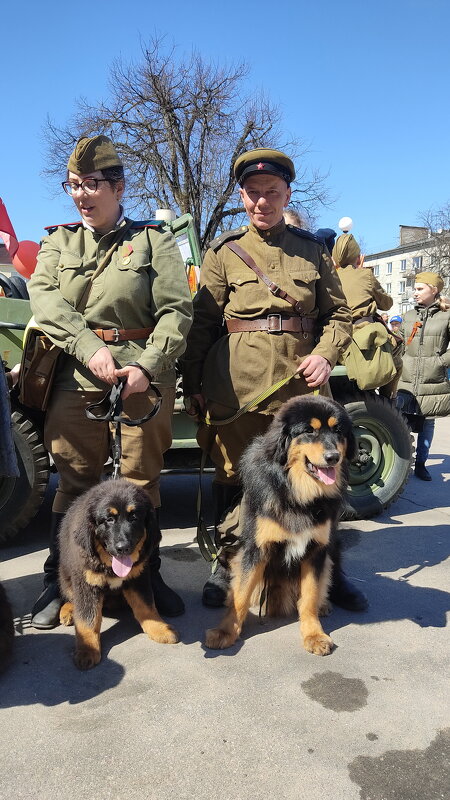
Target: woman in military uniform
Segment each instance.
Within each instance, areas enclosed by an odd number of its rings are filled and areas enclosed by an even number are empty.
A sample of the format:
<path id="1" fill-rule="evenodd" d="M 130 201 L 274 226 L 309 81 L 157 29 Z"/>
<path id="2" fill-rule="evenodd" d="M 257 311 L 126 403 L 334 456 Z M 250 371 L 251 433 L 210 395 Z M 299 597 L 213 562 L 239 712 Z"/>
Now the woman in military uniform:
<path id="1" fill-rule="evenodd" d="M 198 439 L 201 446 L 208 450 L 215 467 L 213 490 L 216 523 L 239 491 L 238 462 L 243 451 L 253 437 L 266 431 L 277 409 L 292 396 L 320 390 L 326 392 L 330 371 L 351 340 L 351 316 L 328 251 L 313 234 L 285 223 L 283 212 L 291 197 L 290 185 L 296 174 L 292 162 L 283 152 L 263 148 L 244 153 L 235 161 L 234 174 L 240 186 L 240 194 L 250 224 L 223 234 L 213 241 L 205 256 L 201 272 L 201 286 L 194 301 L 194 320 L 182 362 L 184 394 L 189 398 L 191 415 L 208 413 L 213 420 L 226 420 L 267 387 L 295 373 L 296 377 L 274 393 L 255 410 L 241 415 L 235 422 L 212 429 L 200 424 Z M 225 568 L 219 567 L 204 587 L 203 602 L 209 606 L 220 606 L 225 601 L 228 577 Z M 248 254 L 272 284 L 271 288 L 229 247 L 236 244 Z"/>
<path id="2" fill-rule="evenodd" d="M 57 532 L 62 516 L 73 499 L 98 482 L 109 454 L 109 424 L 90 420 L 85 417 L 85 406 L 99 401 L 110 386 L 125 378 L 126 383 L 122 393 L 125 414 L 134 419 L 140 419 L 149 413 L 155 401 L 154 394 L 149 388 L 150 380 L 159 386 L 163 399 L 160 413 L 141 426 L 122 428 L 121 475 L 143 487 L 156 509 L 160 506 L 159 481 L 164 453 L 171 445 L 171 422 L 175 393 L 174 360 L 183 353 L 192 317 L 191 300 L 182 259 L 174 237 L 159 224 L 133 221 L 124 216 L 121 201 L 125 186 L 122 163 L 112 142 L 104 135 L 79 140 L 69 159 L 67 177 L 62 187 L 72 198 L 82 219 L 77 223 L 52 227 L 42 243 L 36 268 L 29 284 L 32 311 L 37 324 L 63 352 L 58 361 L 58 369 L 46 415 L 44 437 L 59 474 L 59 484 L 54 498 L 50 542 L 50 554 L 44 566 L 44 591 L 33 608 L 32 623 L 37 628 L 50 628 L 58 624 L 60 602 L 57 583 Z M 156 552 L 151 563 L 151 578 L 157 607 L 161 614 L 174 615 L 184 612 L 182 600 L 163 581 L 159 573 L 160 559 Z M 107 265 L 100 271 L 101 262 Z"/>
<path id="3" fill-rule="evenodd" d="M 372 270 L 362 268 L 362 261 L 360 247 L 351 233 L 344 233 L 337 239 L 332 252 L 332 258 L 338 269 L 338 273 L 347 302 L 351 310 L 353 325 L 366 325 L 379 319 L 376 309 L 387 310 L 393 306 L 393 299 L 384 290 L 373 274 Z M 395 400 L 402 367 L 402 342 L 390 332 L 389 339 L 392 349 L 392 356 L 396 370 L 396 374 L 393 379 L 379 389 L 380 394 L 390 399 Z"/>

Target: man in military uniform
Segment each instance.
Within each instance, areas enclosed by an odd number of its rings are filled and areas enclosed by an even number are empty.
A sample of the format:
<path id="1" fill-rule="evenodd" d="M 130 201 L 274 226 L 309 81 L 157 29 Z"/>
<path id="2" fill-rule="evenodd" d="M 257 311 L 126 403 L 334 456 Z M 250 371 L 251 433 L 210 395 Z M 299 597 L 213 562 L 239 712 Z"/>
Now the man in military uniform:
<path id="1" fill-rule="evenodd" d="M 156 509 L 160 506 L 159 482 L 164 452 L 171 446 L 171 420 L 175 395 L 175 359 L 183 352 L 192 317 L 191 299 L 182 258 L 173 235 L 156 222 L 134 222 L 124 216 L 121 201 L 125 186 L 122 163 L 112 142 L 104 135 L 79 140 L 69 160 L 64 190 L 72 197 L 81 217 L 80 222 L 52 227 L 42 243 L 36 268 L 29 284 L 31 304 L 36 323 L 62 351 L 46 417 L 44 437 L 59 473 L 59 484 L 53 504 L 50 555 L 45 564 L 44 592 L 33 608 L 32 625 L 47 629 L 57 624 L 60 601 L 57 584 L 57 532 L 62 516 L 73 499 L 98 482 L 109 454 L 109 423 L 87 420 L 85 413 L 86 405 L 98 402 L 119 378 L 127 378 L 122 394 L 125 414 L 132 419 L 141 419 L 151 411 L 156 398 L 149 386 L 151 380 L 160 388 L 163 400 L 160 412 L 147 422 L 136 427 L 122 426 L 121 475 L 143 487 Z M 158 610 L 167 616 L 182 613 L 184 607 L 180 597 L 164 584 L 159 573 L 160 559 L 155 551 L 151 565 L 152 585 Z"/>
<path id="2" fill-rule="evenodd" d="M 184 393 L 190 400 L 189 413 L 204 415 L 207 411 L 213 420 L 226 420 L 263 390 L 295 373 L 296 377 L 270 396 L 253 411 L 245 413 L 232 423 L 214 428 L 212 436 L 206 425 L 200 425 L 198 439 L 201 446 L 208 450 L 215 466 L 215 480 L 213 486 L 216 523 L 239 491 L 238 463 L 242 452 L 253 437 L 266 431 L 276 410 L 290 397 L 319 390 L 325 393 L 330 372 L 351 340 L 351 315 L 327 249 L 313 234 L 285 223 L 283 212 L 291 197 L 290 185 L 295 176 L 294 166 L 290 158 L 280 151 L 262 148 L 243 153 L 234 163 L 234 175 L 240 186 L 240 195 L 250 223 L 237 230 L 224 233 L 212 242 L 203 262 L 200 289 L 194 301 L 194 321 L 188 339 L 187 350 L 182 360 Z M 220 566 L 204 587 L 203 599 L 204 605 L 217 606 L 225 601 L 228 575 Z M 270 288 L 228 245 L 238 244 L 252 259 L 269 280 Z M 354 593 L 355 605 L 362 606 L 361 594 L 348 585 L 339 570 L 343 591 Z M 228 335 L 222 335 L 224 318 Z"/>

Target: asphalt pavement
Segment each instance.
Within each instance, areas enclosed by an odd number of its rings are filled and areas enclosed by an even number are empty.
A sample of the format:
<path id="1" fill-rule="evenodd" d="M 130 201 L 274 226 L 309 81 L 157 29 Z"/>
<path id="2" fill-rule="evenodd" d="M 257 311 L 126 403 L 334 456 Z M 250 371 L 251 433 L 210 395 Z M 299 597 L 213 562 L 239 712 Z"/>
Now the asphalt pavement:
<path id="1" fill-rule="evenodd" d="M 207 651 L 202 644 L 204 629 L 215 625 L 223 612 L 202 607 L 199 596 L 209 571 L 194 542 L 196 480 L 195 476 L 163 476 L 163 575 L 186 601 L 186 614 L 173 621 L 182 639 L 178 645 L 161 645 L 149 640 L 128 613 L 102 620 L 102 663 L 89 672 L 78 672 L 72 663 L 73 631 L 64 627 L 42 633 L 30 627 L 30 608 L 41 587 L 41 575 L 50 510 L 51 490 L 38 517 L 10 546 L 0 549 L 0 577 L 13 605 L 16 628 L 14 661 L 0 680 L 0 714 L 1 800 L 217 800 L 392 800 L 439 800 L 450 796 L 449 638 L 446 623 L 449 608 L 450 420 L 438 420 L 429 466 L 433 481 L 425 484 L 412 475 L 402 496 L 385 514 L 373 520 L 345 523 L 345 571 L 369 595 L 370 610 L 356 614 L 336 608 L 323 624 L 337 646 L 328 657 L 309 655 L 301 646 L 296 619 L 259 620 L 257 610 L 250 614 L 240 640 L 229 651 Z"/>

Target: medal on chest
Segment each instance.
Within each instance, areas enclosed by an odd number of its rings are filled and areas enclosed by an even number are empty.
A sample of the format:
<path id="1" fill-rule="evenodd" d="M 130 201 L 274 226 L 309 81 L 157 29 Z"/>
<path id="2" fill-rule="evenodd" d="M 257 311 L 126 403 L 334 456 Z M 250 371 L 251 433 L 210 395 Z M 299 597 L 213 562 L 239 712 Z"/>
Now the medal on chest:
<path id="1" fill-rule="evenodd" d="M 128 266 L 131 262 L 131 255 L 133 251 L 133 246 L 129 243 L 127 243 L 123 245 L 121 254 L 122 260 L 122 265 L 124 266 Z"/>

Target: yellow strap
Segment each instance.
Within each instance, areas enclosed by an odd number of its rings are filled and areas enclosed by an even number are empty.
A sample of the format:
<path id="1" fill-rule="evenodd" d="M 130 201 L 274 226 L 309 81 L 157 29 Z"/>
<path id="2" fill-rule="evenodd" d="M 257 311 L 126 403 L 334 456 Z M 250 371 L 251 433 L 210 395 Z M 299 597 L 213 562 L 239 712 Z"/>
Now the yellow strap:
<path id="1" fill-rule="evenodd" d="M 206 425 L 215 426 L 222 426 L 233 422 L 246 412 L 258 406 L 261 402 L 281 388 L 298 374 L 294 373 L 286 378 L 281 380 L 262 392 L 252 400 L 248 402 L 232 416 L 224 420 L 212 420 L 210 417 L 208 411 L 203 421 Z"/>

